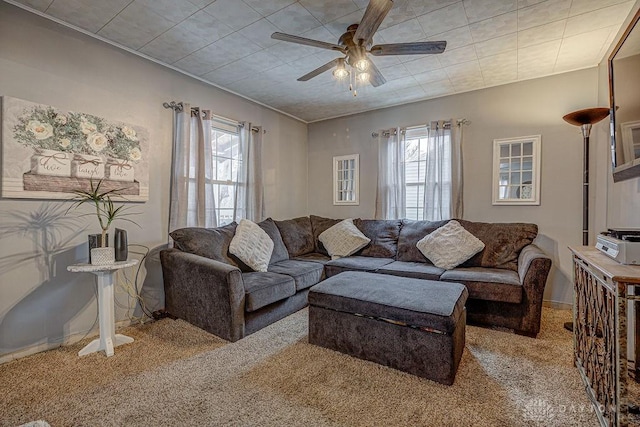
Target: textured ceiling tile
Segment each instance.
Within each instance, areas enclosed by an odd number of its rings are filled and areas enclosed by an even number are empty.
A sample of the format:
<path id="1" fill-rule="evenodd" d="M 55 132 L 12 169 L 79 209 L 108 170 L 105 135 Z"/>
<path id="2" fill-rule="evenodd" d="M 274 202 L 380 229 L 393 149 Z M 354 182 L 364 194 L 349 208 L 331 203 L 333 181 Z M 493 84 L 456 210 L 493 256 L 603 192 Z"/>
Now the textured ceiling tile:
<path id="1" fill-rule="evenodd" d="M 171 64 L 183 58 L 208 44 L 209 43 L 198 36 L 186 31 L 183 27 L 177 26 L 172 28 L 141 48 L 139 51 L 166 63 Z"/>
<path id="2" fill-rule="evenodd" d="M 559 20 L 561 21 L 556 21 L 549 24 L 543 25 L 518 32 L 518 47 L 520 48 L 562 38 L 565 30 L 566 20 Z"/>
<path id="3" fill-rule="evenodd" d="M 456 81 L 452 81 L 452 85 L 454 86 L 456 93 L 461 93 L 481 89 L 486 86 L 483 79 L 480 77 L 478 78 L 468 79 Z"/>
<path id="4" fill-rule="evenodd" d="M 590 12 L 602 8 L 625 2 L 632 3 L 627 0 L 573 0 L 571 6 L 569 16 L 574 16 L 585 13 Z"/>
<path id="5" fill-rule="evenodd" d="M 200 39 L 205 45 L 216 41 L 232 33 L 234 31 L 221 21 L 203 11 L 199 11 L 180 23 L 175 28 L 181 29 L 180 30 Z"/>
<path id="6" fill-rule="evenodd" d="M 271 35 L 275 32 L 279 31 L 279 29 L 266 19 L 262 18 L 239 31 L 240 35 L 241 34 L 261 47 L 267 48 L 276 44 L 280 41 L 271 38 Z"/>
<path id="7" fill-rule="evenodd" d="M 259 13 L 263 16 L 267 16 L 272 14 L 296 2 L 295 0 L 244 0 L 244 2 L 250 6 Z"/>
<path id="8" fill-rule="evenodd" d="M 238 30 L 260 19 L 262 16 L 242 1 L 240 0 L 217 0 L 205 8 L 204 11 L 223 22 L 234 30 Z"/>
<path id="9" fill-rule="evenodd" d="M 474 42 L 479 42 L 500 36 L 516 32 L 518 28 L 517 21 L 517 12 L 511 12 L 474 23 L 469 26 Z"/>
<path id="10" fill-rule="evenodd" d="M 518 45 L 517 34 L 515 33 L 491 39 L 475 44 L 476 51 L 478 58 L 495 55 L 507 51 L 517 49 Z"/>
<path id="11" fill-rule="evenodd" d="M 443 40 L 447 41 L 447 49 L 454 49 L 462 47 L 473 43 L 472 35 L 468 26 L 464 26 L 447 32 L 434 35 L 429 37 L 427 41 L 434 41 Z"/>
<path id="12" fill-rule="evenodd" d="M 477 59 L 476 51 L 473 45 L 469 45 L 461 48 L 448 50 L 448 48 L 442 55 L 438 55 L 438 59 L 442 67 L 446 67 L 457 64 Z"/>
<path id="13" fill-rule="evenodd" d="M 569 11 L 571 4 L 571 0 L 549 0 L 535 4 L 534 6 L 528 7 L 518 10 L 518 29 L 521 30 L 546 24 L 558 20 L 564 19 L 568 17 Z"/>
<path id="14" fill-rule="evenodd" d="M 595 29 L 604 28 L 612 25 L 621 23 L 626 18 L 630 11 L 633 2 L 628 2 L 608 7 L 569 18 L 567 22 L 565 33 L 565 37 L 576 35 L 582 33 L 588 32 Z"/>
<path id="15" fill-rule="evenodd" d="M 406 77 L 410 76 L 411 74 L 406 68 L 403 64 L 398 64 L 387 67 L 379 68 L 380 71 L 386 79 L 388 81 Z"/>
<path id="16" fill-rule="evenodd" d="M 584 33 L 563 39 L 558 55 L 556 63 L 556 70 L 565 70 L 596 66 L 601 59 L 599 55 L 604 44 L 607 40 L 611 32 L 611 27 L 608 27 Z"/>
<path id="17" fill-rule="evenodd" d="M 387 15 L 379 28 L 382 29 L 404 22 L 415 17 L 416 15 L 410 5 L 409 0 L 395 0 L 393 6 Z"/>
<path id="18" fill-rule="evenodd" d="M 450 30 L 464 26 L 468 24 L 463 3 L 460 2 L 423 15 L 417 18 L 426 36 L 442 33 Z"/>
<path id="19" fill-rule="evenodd" d="M 265 77 L 276 82 L 281 83 L 296 80 L 300 75 L 299 70 L 295 68 L 288 64 L 284 64 L 277 67 L 267 70 L 262 73 Z"/>
<path id="20" fill-rule="evenodd" d="M 442 68 L 440 64 L 438 59 L 433 55 L 422 58 L 404 63 L 404 65 L 411 74 L 419 74 L 424 72 Z"/>
<path id="21" fill-rule="evenodd" d="M 214 70 L 202 76 L 203 78 L 216 84 L 224 86 L 251 76 L 255 74 L 255 70 L 248 67 L 239 60 Z"/>
<path id="22" fill-rule="evenodd" d="M 425 91 L 425 95 L 429 97 L 436 97 L 448 95 L 454 93 L 455 91 L 451 83 L 447 78 L 442 80 L 421 85 L 424 91 Z"/>
<path id="23" fill-rule="evenodd" d="M 372 54 L 369 58 L 371 59 L 378 68 L 384 68 L 392 66 L 398 64 L 400 64 L 400 59 L 396 56 L 372 56 Z"/>
<path id="24" fill-rule="evenodd" d="M 300 4 L 312 14 L 317 19 L 322 23 L 326 23 L 334 20 L 342 16 L 347 15 L 360 9 L 358 7 L 352 0 L 333 0 L 329 2 L 322 0 L 300 0 Z"/>
<path id="25" fill-rule="evenodd" d="M 235 61 L 260 50 L 260 48 L 252 42 L 240 35 L 234 33 L 203 48 L 178 61 L 174 65 L 197 75 L 203 75 L 225 65 Z"/>
<path id="26" fill-rule="evenodd" d="M 414 79 L 419 83 L 423 85 L 427 83 L 435 82 L 444 80 L 448 80 L 448 76 L 444 69 L 438 69 L 426 72 L 413 75 Z"/>
<path id="27" fill-rule="evenodd" d="M 217 60 L 214 56 L 203 54 L 199 51 L 191 54 L 173 64 L 176 67 L 194 75 L 200 76 L 205 74 L 216 68 Z"/>
<path id="28" fill-rule="evenodd" d="M 324 24 L 324 27 L 333 34 L 336 43 L 342 34 L 346 32 L 347 29 L 350 25 L 359 23 L 363 16 L 364 10 L 359 10 L 354 12 L 338 18 L 328 23 Z M 374 35 L 374 40 L 376 38 Z"/>
<path id="29" fill-rule="evenodd" d="M 397 102 L 400 103 L 414 102 L 423 99 L 426 95 L 424 89 L 420 86 L 416 86 L 411 88 L 396 90 L 394 95 L 394 97 Z"/>
<path id="30" fill-rule="evenodd" d="M 314 17 L 303 7 L 299 3 L 295 3 L 267 17 L 268 20 L 282 31 L 285 32 L 295 34 L 300 34 L 315 28 L 321 25 L 319 21 Z"/>
<path id="31" fill-rule="evenodd" d="M 420 85 L 412 76 L 407 76 L 405 77 L 389 81 L 382 86 L 386 90 L 399 90 Z"/>
<path id="32" fill-rule="evenodd" d="M 518 0 L 518 9 L 522 9 L 545 1 L 547 0 Z"/>
<path id="33" fill-rule="evenodd" d="M 130 0 L 97 1 L 83 0 L 55 0 L 46 11 L 47 14 L 84 29 L 95 33 L 100 29 L 130 3 Z"/>
<path id="34" fill-rule="evenodd" d="M 378 32 L 388 43 L 399 43 L 416 41 L 426 37 L 417 19 L 412 19 L 385 29 Z"/>
<path id="35" fill-rule="evenodd" d="M 176 24 L 180 22 L 199 10 L 199 8 L 193 4 L 187 1 L 176 2 L 175 0 L 135 0 L 135 2 L 152 10 L 159 15 L 164 17 Z"/>
<path id="36" fill-rule="evenodd" d="M 460 1 L 461 0 L 431 0 L 427 1 L 423 0 L 408 0 L 410 6 L 414 11 L 416 15 L 422 15 L 442 8 L 451 5 Z"/>
<path id="37" fill-rule="evenodd" d="M 561 39 L 552 41 L 523 48 L 518 49 L 518 66 L 526 66 L 532 63 L 537 63 L 554 64 L 561 44 Z"/>
<path id="38" fill-rule="evenodd" d="M 464 7 L 469 22 L 471 23 L 480 21 L 499 15 L 517 10 L 517 0 L 464 0 Z"/>
<path id="39" fill-rule="evenodd" d="M 53 1 L 54 0 L 18 0 L 19 3 L 25 5 L 41 12 L 45 12 L 48 7 L 50 6 Z"/>
<path id="40" fill-rule="evenodd" d="M 475 60 L 464 63 L 451 66 L 444 68 L 445 71 L 449 77 L 449 79 L 456 87 L 458 83 L 466 81 L 473 81 L 482 80 L 482 73 L 479 64 L 478 60 Z"/>
<path id="41" fill-rule="evenodd" d="M 487 85 L 493 85 L 516 80 L 518 76 L 517 57 L 517 51 L 514 50 L 489 57 L 482 58 L 479 62 L 483 77 L 484 80 Z"/>
<path id="42" fill-rule="evenodd" d="M 134 2 L 126 8 L 112 20 L 100 30 L 98 34 L 111 40 L 137 50 L 176 24 L 157 14 L 150 9 Z"/>
<path id="43" fill-rule="evenodd" d="M 313 55 L 316 50 L 313 47 L 284 42 L 280 42 L 264 50 L 274 55 L 282 60 L 287 63 L 291 62 L 296 61 L 306 56 Z"/>

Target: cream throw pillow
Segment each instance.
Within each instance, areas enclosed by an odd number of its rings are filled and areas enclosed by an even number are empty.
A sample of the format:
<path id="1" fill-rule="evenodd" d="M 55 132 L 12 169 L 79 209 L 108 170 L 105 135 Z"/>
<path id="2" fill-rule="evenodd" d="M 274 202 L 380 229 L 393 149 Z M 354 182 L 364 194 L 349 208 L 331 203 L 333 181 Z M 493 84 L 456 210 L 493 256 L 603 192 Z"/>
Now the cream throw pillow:
<path id="1" fill-rule="evenodd" d="M 353 219 L 345 219 L 321 233 L 318 238 L 324 246 L 333 259 L 349 256 L 366 246 L 370 241 L 353 223 Z"/>
<path id="2" fill-rule="evenodd" d="M 466 230 L 456 220 L 451 220 L 445 225 L 427 235 L 418 242 L 416 246 L 424 256 L 428 258 L 435 266 L 448 270 L 452 269 L 466 261 L 474 255 L 484 249 L 484 243 Z"/>
<path id="3" fill-rule="evenodd" d="M 236 229 L 235 234 L 230 243 L 229 252 L 237 257 L 248 266 L 256 271 L 262 272 L 266 273 L 273 250 L 274 244 L 268 234 L 259 226 L 250 220 L 242 219 Z"/>

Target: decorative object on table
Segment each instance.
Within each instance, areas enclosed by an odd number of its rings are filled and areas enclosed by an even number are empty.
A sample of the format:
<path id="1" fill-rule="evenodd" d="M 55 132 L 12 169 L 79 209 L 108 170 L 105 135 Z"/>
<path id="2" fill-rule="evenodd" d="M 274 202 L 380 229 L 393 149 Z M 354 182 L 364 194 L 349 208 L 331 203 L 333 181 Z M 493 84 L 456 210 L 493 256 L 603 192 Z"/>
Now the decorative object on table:
<path id="1" fill-rule="evenodd" d="M 127 234 L 126 230 L 116 228 L 114 238 L 115 260 L 118 261 L 126 261 L 128 257 L 128 243 Z M 107 242 L 108 240 L 108 234 L 107 236 Z"/>
<path id="2" fill-rule="evenodd" d="M 118 195 L 118 189 L 104 190 L 101 188 L 103 181 L 101 180 L 96 183 L 90 181 L 90 191 L 77 190 L 73 192 L 76 196 L 73 203 L 68 210 L 78 208 L 86 203 L 92 204 L 95 209 L 95 213 L 102 231 L 100 240 L 101 246 L 90 250 L 90 262 L 94 265 L 99 265 L 112 264 L 115 260 L 115 251 L 113 247 L 108 247 L 107 231 L 114 220 L 118 219 L 137 224 L 133 221 L 123 217 L 130 214 L 123 205 L 116 207 L 111 198 Z"/>
<path id="3" fill-rule="evenodd" d="M 583 245 L 587 246 L 589 243 L 589 233 L 588 229 L 589 219 L 589 142 L 590 132 L 593 124 L 598 123 L 609 115 L 609 108 L 590 108 L 573 112 L 563 116 L 563 119 L 570 124 L 581 127 L 583 138 L 583 216 Z"/>
<path id="4" fill-rule="evenodd" d="M 148 201 L 148 131 L 142 127 L 113 121 L 85 113 L 67 111 L 10 97 L 4 95 L 2 108 L 3 162 L 2 196 L 8 198 L 72 199 L 75 190 L 90 191 L 90 180 L 104 179 L 102 187 L 106 190 L 120 188 L 119 195 L 126 195 L 129 201 Z"/>
<path id="5" fill-rule="evenodd" d="M 95 248 L 102 247 L 102 234 L 92 234 L 88 235 L 89 263 L 91 263 L 91 250 Z M 107 233 L 106 238 L 106 246 L 108 246 L 109 236 Z"/>

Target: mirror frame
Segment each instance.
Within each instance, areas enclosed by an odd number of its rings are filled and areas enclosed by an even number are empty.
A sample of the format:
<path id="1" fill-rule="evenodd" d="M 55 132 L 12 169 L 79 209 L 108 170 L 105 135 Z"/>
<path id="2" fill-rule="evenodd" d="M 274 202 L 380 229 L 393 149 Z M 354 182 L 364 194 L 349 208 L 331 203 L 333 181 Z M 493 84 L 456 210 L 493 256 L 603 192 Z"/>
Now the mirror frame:
<path id="1" fill-rule="evenodd" d="M 616 129 L 614 81 L 614 66 L 613 62 L 617 53 L 618 53 L 634 28 L 640 19 L 640 10 L 638 10 L 613 50 L 608 60 L 609 82 L 610 108 L 610 124 L 612 165 L 613 177 L 614 182 L 617 182 L 637 177 L 640 177 L 640 159 L 636 159 L 620 165 L 616 165 Z M 639 25 L 636 31 L 640 31 Z"/>

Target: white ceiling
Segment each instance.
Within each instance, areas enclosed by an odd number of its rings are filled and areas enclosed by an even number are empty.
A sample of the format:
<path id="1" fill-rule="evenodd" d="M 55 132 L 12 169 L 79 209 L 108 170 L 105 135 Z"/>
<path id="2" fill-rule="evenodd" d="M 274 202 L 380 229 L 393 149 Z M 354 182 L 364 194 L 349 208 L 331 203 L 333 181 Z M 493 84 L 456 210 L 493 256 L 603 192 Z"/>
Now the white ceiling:
<path id="1" fill-rule="evenodd" d="M 374 44 L 437 40 L 446 40 L 448 44 L 444 54 L 433 55 L 373 57 L 374 61 L 388 81 L 382 86 L 360 88 L 355 99 L 347 90 L 346 83 L 334 81 L 330 71 L 307 82 L 297 82 L 297 78 L 339 56 L 337 52 L 277 41 L 270 38 L 271 33 L 278 31 L 334 43 L 350 24 L 359 22 L 369 0 L 16 0 L 16 2 L 129 48 L 227 89 L 309 122 L 367 110 L 432 98 L 595 66 L 600 62 L 635 1 L 615 0 L 395 0 L 393 7 L 374 37 Z"/>

